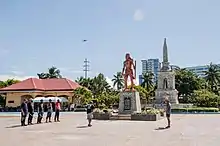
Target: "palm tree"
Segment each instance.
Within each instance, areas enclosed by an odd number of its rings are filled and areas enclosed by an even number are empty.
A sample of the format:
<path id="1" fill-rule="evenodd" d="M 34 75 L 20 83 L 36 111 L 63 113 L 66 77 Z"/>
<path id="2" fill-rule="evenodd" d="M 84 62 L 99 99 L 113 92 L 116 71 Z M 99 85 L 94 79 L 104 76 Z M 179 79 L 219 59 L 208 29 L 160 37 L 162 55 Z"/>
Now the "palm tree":
<path id="1" fill-rule="evenodd" d="M 3 88 L 13 85 L 11 84 L 15 84 L 21 81 L 13 79 L 9 79 L 5 81 L 0 81 L 0 88 Z"/>
<path id="2" fill-rule="evenodd" d="M 50 78 L 48 79 L 55 78 L 62 78 L 61 73 L 60 75 L 60 70 L 57 68 L 53 66 L 50 68 L 48 68 L 48 73 L 39 73 L 37 74 L 40 80 L 41 79 L 47 79 Z"/>
<path id="3" fill-rule="evenodd" d="M 92 78 L 85 78 L 81 77 L 76 80 L 76 82 L 82 86 L 86 87 L 87 88 L 93 93 L 94 97 L 96 97 L 96 96 L 101 94 L 105 92 L 109 92 L 111 91 L 111 87 L 110 86 L 106 80 L 106 79 L 103 74 L 100 73 L 99 75 L 94 77 L 95 78 L 90 79 Z"/>
<path id="4" fill-rule="evenodd" d="M 220 81 L 220 70 L 219 66 L 211 63 L 210 64 L 208 67 L 208 69 L 209 70 L 205 71 L 205 79 L 211 87 L 211 90 L 213 91 L 215 90 L 215 86 L 216 87 L 219 85 Z"/>
<path id="5" fill-rule="evenodd" d="M 47 73 L 39 73 L 37 74 L 39 78 L 40 79 L 48 79 L 49 77 Z"/>
<path id="6" fill-rule="evenodd" d="M 89 89 L 90 91 L 92 86 L 93 80 L 94 79 L 81 77 L 80 78 L 76 78 L 78 79 L 74 81 L 76 82 L 80 85 Z"/>
<path id="7" fill-rule="evenodd" d="M 117 90 L 121 90 L 123 88 L 124 84 L 124 80 L 121 72 L 117 72 L 116 76 L 115 74 L 114 76 L 113 80 L 112 78 L 114 88 L 116 86 L 117 86 Z"/>
<path id="8" fill-rule="evenodd" d="M 147 72 L 143 74 L 142 77 L 143 82 L 142 82 L 141 86 L 147 89 L 147 91 L 150 91 L 151 87 L 153 87 L 153 81 L 154 77 L 153 79 L 154 75 L 152 72 Z"/>
<path id="9" fill-rule="evenodd" d="M 52 67 L 48 69 L 48 72 L 49 78 L 62 78 L 61 73 L 60 75 L 60 70 L 57 68 L 53 66 Z"/>

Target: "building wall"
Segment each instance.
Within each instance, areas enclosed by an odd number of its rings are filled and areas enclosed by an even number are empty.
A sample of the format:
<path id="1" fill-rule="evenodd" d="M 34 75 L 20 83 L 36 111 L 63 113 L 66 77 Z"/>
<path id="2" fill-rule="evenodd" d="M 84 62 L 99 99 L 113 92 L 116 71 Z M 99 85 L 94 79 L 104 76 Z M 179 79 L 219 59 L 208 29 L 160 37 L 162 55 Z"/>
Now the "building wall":
<path id="1" fill-rule="evenodd" d="M 158 78 L 158 73 L 161 68 L 161 62 L 160 64 L 159 59 L 147 59 L 149 60 L 144 60 L 140 61 L 142 62 L 142 74 L 146 73 L 147 72 L 151 72 L 154 74 L 154 78 L 153 80 L 155 84 Z M 139 84 L 143 83 L 142 82 L 142 80 L 140 80 L 141 77 L 139 76 Z"/>
<path id="2" fill-rule="evenodd" d="M 210 67 L 208 65 L 204 65 L 202 66 L 196 66 L 190 67 L 186 67 L 186 69 L 193 72 L 200 77 L 205 77 L 205 71 L 208 71 L 208 67 Z M 220 66 L 220 64 L 218 64 L 216 65 Z"/>
<path id="3" fill-rule="evenodd" d="M 10 92 L 6 93 L 6 106 L 11 107 L 16 107 L 20 106 L 22 101 L 23 101 L 24 98 L 28 99 L 33 98 L 33 99 L 40 96 L 44 97 L 49 96 L 47 97 L 52 96 L 57 97 L 61 96 L 63 97 L 67 97 L 70 103 L 71 102 L 72 104 L 73 100 L 73 92 L 68 91 L 62 92 L 64 91 L 57 92 L 57 91 L 55 92 L 51 91 L 48 91 L 44 92 Z"/>

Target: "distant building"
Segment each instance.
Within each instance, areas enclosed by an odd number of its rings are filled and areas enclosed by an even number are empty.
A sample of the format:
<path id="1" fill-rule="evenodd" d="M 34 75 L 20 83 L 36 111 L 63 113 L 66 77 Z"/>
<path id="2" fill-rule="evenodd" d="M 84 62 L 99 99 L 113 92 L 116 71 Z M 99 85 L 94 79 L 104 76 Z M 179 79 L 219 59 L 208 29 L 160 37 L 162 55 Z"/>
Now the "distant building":
<path id="1" fill-rule="evenodd" d="M 205 77 L 205 71 L 209 71 L 208 70 L 209 65 L 205 65 L 201 66 L 196 66 L 190 67 L 186 67 L 187 70 L 191 71 L 200 77 Z M 216 64 L 219 66 L 220 66 L 220 64 Z"/>
<path id="2" fill-rule="evenodd" d="M 176 70 L 180 69 L 180 67 L 176 65 L 170 65 L 170 69 L 172 70 Z"/>
<path id="3" fill-rule="evenodd" d="M 155 75 L 154 76 L 153 82 L 156 83 L 158 75 L 158 71 L 159 71 L 161 67 L 161 62 L 160 64 L 159 59 L 150 59 L 146 60 L 141 60 L 142 64 L 142 74 L 146 73 L 147 72 L 151 72 Z M 142 80 L 142 75 L 139 75 L 139 83 L 140 85 L 143 81 Z"/>

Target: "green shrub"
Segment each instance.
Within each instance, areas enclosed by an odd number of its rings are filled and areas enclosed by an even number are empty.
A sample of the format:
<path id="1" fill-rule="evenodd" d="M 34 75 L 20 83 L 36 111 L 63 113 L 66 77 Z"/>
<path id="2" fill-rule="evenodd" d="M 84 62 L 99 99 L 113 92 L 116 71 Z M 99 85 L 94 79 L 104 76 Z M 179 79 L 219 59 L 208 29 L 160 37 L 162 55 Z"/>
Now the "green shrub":
<path id="1" fill-rule="evenodd" d="M 192 103 L 196 106 L 201 107 L 218 107 L 220 99 L 220 97 L 209 91 L 204 89 L 200 90 L 198 90 L 194 91 L 193 95 L 190 97 L 189 98 L 190 103 Z"/>
<path id="2" fill-rule="evenodd" d="M 195 108 L 179 108 L 173 109 L 170 111 L 175 112 L 197 112 L 195 113 L 200 112 L 217 112 L 220 110 L 218 108 L 214 108 L 202 107 L 197 107 Z"/>

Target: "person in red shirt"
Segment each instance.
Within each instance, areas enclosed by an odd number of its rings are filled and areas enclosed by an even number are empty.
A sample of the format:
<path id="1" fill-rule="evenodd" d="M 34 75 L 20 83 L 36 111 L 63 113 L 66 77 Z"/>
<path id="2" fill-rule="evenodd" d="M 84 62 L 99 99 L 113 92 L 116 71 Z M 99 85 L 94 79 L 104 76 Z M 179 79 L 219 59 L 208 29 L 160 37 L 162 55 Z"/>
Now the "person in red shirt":
<path id="1" fill-rule="evenodd" d="M 55 113 L 54 122 L 60 122 L 59 117 L 60 112 L 61 108 L 61 104 L 59 98 L 55 104 Z"/>

